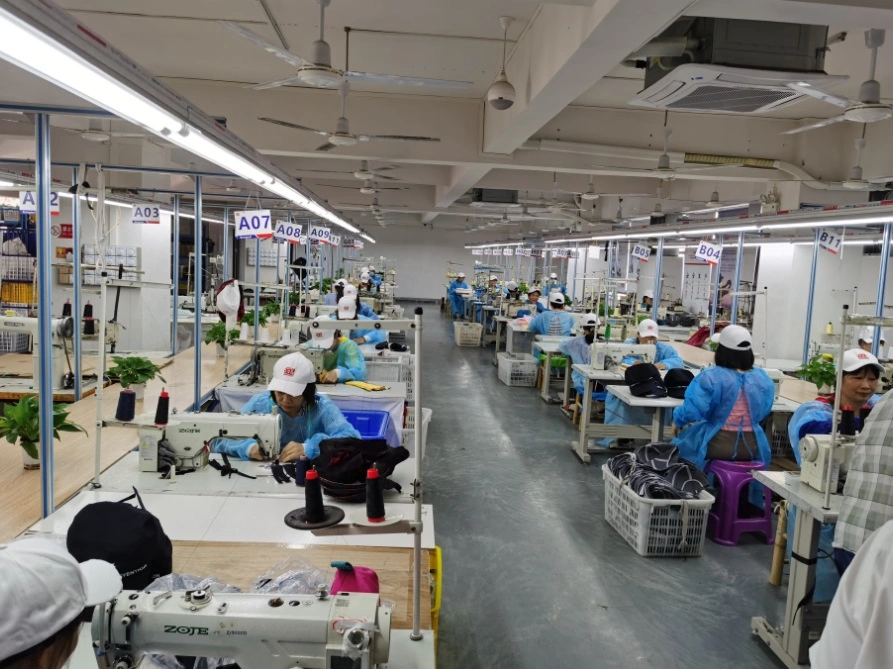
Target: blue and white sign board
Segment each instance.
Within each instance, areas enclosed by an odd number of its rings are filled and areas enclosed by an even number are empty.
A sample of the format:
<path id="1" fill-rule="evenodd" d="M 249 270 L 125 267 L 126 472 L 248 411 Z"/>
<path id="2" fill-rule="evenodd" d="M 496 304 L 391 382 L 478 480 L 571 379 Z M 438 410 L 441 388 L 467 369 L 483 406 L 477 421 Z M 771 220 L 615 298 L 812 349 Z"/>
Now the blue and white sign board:
<path id="1" fill-rule="evenodd" d="M 278 240 L 284 241 L 295 244 L 304 244 L 303 240 L 301 236 L 302 230 L 301 225 L 285 220 L 280 220 L 275 222 L 275 227 L 273 237 Z"/>
<path id="2" fill-rule="evenodd" d="M 631 251 L 631 256 L 634 258 L 644 262 L 648 262 L 650 255 L 651 251 L 650 247 L 636 243 L 633 247 Z"/>
<path id="3" fill-rule="evenodd" d="M 37 212 L 37 191 L 19 191 L 19 208 L 22 213 L 27 213 L 32 214 Z M 50 211 L 53 216 L 60 214 L 60 193 L 52 191 L 50 193 Z"/>
<path id="4" fill-rule="evenodd" d="M 331 242 L 332 246 L 336 247 L 340 246 L 341 242 L 341 236 L 339 235 L 331 235 Z"/>
<path id="5" fill-rule="evenodd" d="M 319 242 L 330 243 L 331 237 L 331 230 L 325 227 L 319 226 L 311 225 L 308 232 L 308 237 L 312 242 L 315 241 Z"/>
<path id="6" fill-rule="evenodd" d="M 818 240 L 820 247 L 835 255 L 839 253 L 843 239 L 843 231 L 824 229 L 820 231 Z"/>
<path id="7" fill-rule="evenodd" d="M 472 249 L 471 254 L 474 256 L 482 256 L 485 254 L 484 253 L 483 249 Z"/>
<path id="8" fill-rule="evenodd" d="M 134 205 L 132 212 L 132 224 L 148 224 L 155 225 L 160 224 L 160 210 L 158 206 L 152 205 Z"/>
<path id="9" fill-rule="evenodd" d="M 718 245 L 705 241 L 699 241 L 695 254 L 695 257 L 712 265 L 717 265 L 719 262 L 721 257 L 722 247 Z"/>
<path id="10" fill-rule="evenodd" d="M 514 251 L 511 247 L 507 247 L 503 249 L 503 256 L 512 256 L 514 255 Z"/>
<path id="11" fill-rule="evenodd" d="M 268 239 L 272 237 L 274 233 L 272 220 L 269 210 L 255 210 L 251 211 L 243 211 L 235 212 L 235 237 L 238 239 Z"/>

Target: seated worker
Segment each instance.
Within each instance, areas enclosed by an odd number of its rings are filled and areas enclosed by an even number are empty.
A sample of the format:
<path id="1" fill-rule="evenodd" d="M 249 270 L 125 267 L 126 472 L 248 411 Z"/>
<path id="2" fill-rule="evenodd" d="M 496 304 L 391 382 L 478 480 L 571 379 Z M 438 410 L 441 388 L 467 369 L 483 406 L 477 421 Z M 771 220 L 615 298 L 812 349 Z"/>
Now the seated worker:
<path id="1" fill-rule="evenodd" d="M 299 352 L 283 356 L 275 365 L 267 391 L 256 394 L 242 407 L 241 414 L 257 413 L 270 414 L 274 403 L 279 409 L 280 431 L 280 452 L 278 458 L 281 463 L 304 458 L 312 460 L 319 456 L 319 445 L 322 440 L 342 438 L 360 438 L 360 434 L 345 418 L 333 401 L 327 395 L 317 394 L 316 377 L 312 363 Z M 269 458 L 254 439 L 216 439 L 211 444 L 212 452 L 220 452 L 243 459 L 262 460 Z"/>
<path id="2" fill-rule="evenodd" d="M 496 294 L 498 291 L 498 280 L 499 282 L 498 276 L 494 275 L 490 275 L 489 279 L 488 288 L 488 292 L 491 294 Z"/>
<path id="3" fill-rule="evenodd" d="M 762 368 L 755 367 L 751 334 L 741 326 L 729 325 L 713 337 L 718 344 L 715 354 L 715 366 L 706 368 L 697 375 L 686 390 L 684 404 L 673 411 L 673 420 L 678 432 L 672 443 L 676 445 L 681 456 L 703 469 L 709 460 L 734 460 L 749 461 L 760 460 L 768 466 L 772 456 L 769 443 L 760 424 L 770 414 L 774 400 L 774 383 Z"/>
<path id="4" fill-rule="evenodd" d="M 82 622 L 91 620 L 93 607 L 113 600 L 122 591 L 122 580 L 113 564 L 93 559 L 80 565 L 60 543 L 42 538 L 25 538 L 5 545 L 0 550 L 0 606 L 4 612 L 0 622 L 0 667 L 7 669 L 61 669 L 66 666 L 77 645 Z"/>
<path id="5" fill-rule="evenodd" d="M 464 272 L 459 272 L 454 280 L 450 283 L 448 291 L 451 306 L 452 316 L 454 319 L 458 317 L 463 319 L 465 308 L 465 299 L 455 291 L 460 290 L 468 290 L 469 286 L 465 281 L 466 276 Z"/>
<path id="6" fill-rule="evenodd" d="M 583 336 L 570 337 L 562 341 L 559 346 L 560 352 L 571 359 L 572 364 L 579 365 L 589 365 L 591 361 L 590 347 L 595 340 L 597 329 L 601 321 L 595 313 L 587 313 L 582 320 Z M 572 379 L 574 388 L 581 397 L 587 384 L 585 377 L 579 372 L 573 370 Z"/>
<path id="7" fill-rule="evenodd" d="M 569 337 L 572 333 L 575 324 L 572 316 L 565 311 L 565 297 L 560 293 L 556 292 L 551 294 L 549 299 L 551 310 L 542 312 L 534 318 L 528 327 L 528 332 L 541 335 L 560 336 Z"/>
<path id="8" fill-rule="evenodd" d="M 857 345 L 865 351 L 871 352 L 874 339 L 875 328 L 871 326 L 861 328 Z M 880 329 L 880 333 L 878 353 L 878 357 L 882 359 L 888 359 L 884 329 Z"/>
<path id="9" fill-rule="evenodd" d="M 328 330 L 311 328 L 311 347 L 324 349 L 323 363 L 324 373 L 320 375 L 319 383 L 326 384 L 344 383 L 348 381 L 366 381 L 366 365 L 364 357 L 357 344 L 346 337 L 338 330 Z"/>
<path id="10" fill-rule="evenodd" d="M 549 280 L 545 285 L 548 294 L 555 292 L 559 292 L 566 295 L 566 285 L 560 282 L 557 273 L 552 272 L 549 276 Z"/>
<path id="11" fill-rule="evenodd" d="M 532 285 L 528 290 L 527 298 L 527 302 L 524 303 L 525 309 L 523 309 L 518 312 L 518 316 L 534 315 L 545 312 L 545 307 L 540 303 L 541 293 L 540 289 Z"/>
<path id="12" fill-rule="evenodd" d="M 329 317 L 338 320 L 352 320 L 369 321 L 374 320 L 367 317 L 357 314 L 356 298 L 350 296 L 346 296 L 338 303 L 338 310 Z M 350 331 L 349 336 L 355 344 L 376 344 L 387 341 L 387 332 L 383 330 L 374 329 L 370 330 L 354 330 Z"/>
<path id="13" fill-rule="evenodd" d="M 675 349 L 668 344 L 658 341 L 659 329 L 657 323 L 650 319 L 644 319 L 638 324 L 636 336 L 628 339 L 623 343 L 630 344 L 651 344 L 656 346 L 655 358 L 653 363 L 658 369 L 663 370 L 683 367 L 684 363 Z M 605 424 L 642 425 L 650 424 L 651 416 L 644 409 L 631 407 L 612 394 L 608 394 L 605 405 Z M 620 363 L 627 366 L 644 362 L 641 356 L 627 356 Z M 599 443 L 604 446 L 610 446 L 613 438 L 606 438 Z M 667 415 L 667 425 L 671 417 Z"/>
<path id="14" fill-rule="evenodd" d="M 324 298 L 324 304 L 330 306 L 336 306 L 338 302 L 344 295 L 344 289 L 347 284 L 346 280 L 342 279 L 338 279 L 333 284 L 333 292 L 328 294 Z"/>
<path id="15" fill-rule="evenodd" d="M 367 292 L 373 292 L 375 288 L 374 287 L 371 281 L 371 276 L 367 271 L 361 274 L 358 289 Z"/>
<path id="16" fill-rule="evenodd" d="M 359 297 L 357 288 L 349 283 L 344 289 L 344 296 L 349 297 L 354 297 L 356 301 L 357 313 L 371 320 L 380 320 L 379 316 L 374 311 L 369 305 L 361 301 Z"/>
<path id="17" fill-rule="evenodd" d="M 648 289 L 642 292 L 642 296 L 641 305 L 644 310 L 650 311 L 653 307 L 653 303 L 654 293 L 652 289 Z"/>
<path id="18" fill-rule="evenodd" d="M 368 269 L 370 283 L 377 292 L 382 282 L 382 278 L 376 271 L 374 266 L 370 265 Z"/>
<path id="19" fill-rule="evenodd" d="M 521 298 L 520 291 L 517 282 L 513 281 L 508 281 L 505 286 L 505 297 L 510 300 L 520 300 Z"/>

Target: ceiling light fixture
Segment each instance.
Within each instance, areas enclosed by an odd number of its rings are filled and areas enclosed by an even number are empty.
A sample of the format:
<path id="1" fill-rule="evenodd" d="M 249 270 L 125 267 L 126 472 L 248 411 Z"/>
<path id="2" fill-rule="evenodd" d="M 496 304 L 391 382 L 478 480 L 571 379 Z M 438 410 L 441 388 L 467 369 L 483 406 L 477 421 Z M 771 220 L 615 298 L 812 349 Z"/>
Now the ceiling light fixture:
<path id="1" fill-rule="evenodd" d="M 8 188 L 15 187 L 15 185 L 13 182 L 5 181 L 0 181 L 0 188 Z"/>
<path id="2" fill-rule="evenodd" d="M 376 242 L 370 235 L 363 233 L 361 233 L 360 237 L 372 243 L 376 243 Z"/>
<path id="3" fill-rule="evenodd" d="M 489 88 L 487 92 L 487 100 L 494 109 L 501 111 L 509 109 L 514 103 L 516 95 L 515 89 L 508 79 L 505 71 L 507 38 L 507 31 L 513 20 L 511 17 L 502 16 L 499 20 L 500 24 L 504 31 L 503 48 L 503 59 L 501 69 L 495 81 Z"/>

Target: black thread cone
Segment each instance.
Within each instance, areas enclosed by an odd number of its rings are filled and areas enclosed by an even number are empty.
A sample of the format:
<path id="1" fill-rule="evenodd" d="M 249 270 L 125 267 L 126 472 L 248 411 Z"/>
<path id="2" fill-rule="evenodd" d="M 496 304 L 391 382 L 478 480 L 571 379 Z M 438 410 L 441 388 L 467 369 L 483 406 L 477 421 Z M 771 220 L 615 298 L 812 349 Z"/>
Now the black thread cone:
<path id="1" fill-rule="evenodd" d="M 305 479 L 304 491 L 305 493 L 305 520 L 308 524 L 321 523 L 325 520 L 326 516 L 323 502 L 321 486 L 318 475 L 307 475 Z"/>
<path id="2" fill-rule="evenodd" d="M 63 304 L 62 315 L 63 318 L 70 317 L 72 316 L 72 306 L 69 300 L 65 300 L 67 301 Z"/>
<path id="3" fill-rule="evenodd" d="M 167 425 L 169 420 L 169 394 L 163 389 L 159 397 L 158 403 L 155 416 L 155 424 L 159 426 Z"/>
<path id="4" fill-rule="evenodd" d="M 367 519 L 371 522 L 380 522 L 384 520 L 385 514 L 383 495 L 378 469 L 375 466 L 367 471 L 366 486 L 366 509 Z"/>
<path id="5" fill-rule="evenodd" d="M 125 422 L 129 422 L 133 420 L 135 416 L 135 407 L 136 395 L 132 390 L 126 389 L 120 393 L 115 418 L 120 421 Z"/>
<path id="6" fill-rule="evenodd" d="M 296 316 L 297 306 L 296 304 L 291 304 L 289 308 L 288 314 L 290 318 L 294 318 Z"/>
<path id="7" fill-rule="evenodd" d="M 84 319 L 92 319 L 93 315 L 93 308 L 92 304 L 88 302 L 84 307 L 83 316 Z"/>

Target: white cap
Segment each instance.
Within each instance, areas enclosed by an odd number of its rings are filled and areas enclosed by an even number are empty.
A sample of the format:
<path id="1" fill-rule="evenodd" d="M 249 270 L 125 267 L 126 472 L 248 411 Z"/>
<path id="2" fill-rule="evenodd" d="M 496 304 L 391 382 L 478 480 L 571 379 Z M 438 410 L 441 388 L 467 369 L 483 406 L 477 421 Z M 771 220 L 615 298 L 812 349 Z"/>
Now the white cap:
<path id="1" fill-rule="evenodd" d="M 498 281 L 498 277 L 495 275 L 490 275 L 489 280 L 492 281 Z"/>
<path id="2" fill-rule="evenodd" d="M 869 344 L 873 343 L 874 339 L 874 334 L 875 328 L 872 326 L 866 326 L 861 329 L 859 335 L 859 340 Z M 885 334 L 883 329 L 881 329 L 880 334 L 880 342 L 886 342 Z"/>
<path id="3" fill-rule="evenodd" d="M 308 344 L 309 347 L 317 349 L 323 349 L 327 350 L 331 348 L 334 342 L 334 330 L 328 329 L 314 328 L 310 327 L 311 338 Z"/>
<path id="4" fill-rule="evenodd" d="M 598 327 L 600 324 L 600 320 L 598 316 L 594 313 L 591 312 L 584 315 L 582 321 L 582 327 Z"/>
<path id="5" fill-rule="evenodd" d="M 457 275 L 457 278 L 465 278 L 466 276 L 467 275 L 463 272 L 459 272 Z"/>
<path id="6" fill-rule="evenodd" d="M 334 282 L 334 286 L 338 286 L 343 287 L 347 285 L 347 281 L 344 279 L 339 279 Z"/>
<path id="7" fill-rule="evenodd" d="M 370 277 L 370 276 L 368 272 L 363 272 L 365 273 L 362 273 L 360 278 L 361 282 L 365 283 L 369 281 Z"/>
<path id="8" fill-rule="evenodd" d="M 0 620 L 0 661 L 21 653 L 44 641 L 80 616 L 85 609 L 114 599 L 122 591 L 122 579 L 113 564 L 100 560 L 89 560 L 79 564 L 61 544 L 40 538 L 26 538 L 0 548 L 0 605 L 4 613 Z"/>
<path id="9" fill-rule="evenodd" d="M 845 351 L 842 358 L 843 372 L 854 372 L 868 366 L 874 367 L 879 375 L 883 373 L 884 369 L 875 356 L 868 352 L 858 348 L 854 349 L 850 349 Z"/>
<path id="10" fill-rule="evenodd" d="M 732 350 L 751 350 L 752 346 L 752 340 L 750 332 L 744 327 L 737 325 L 728 325 L 720 332 L 714 334 L 711 338 L 712 341 Z"/>
<path id="11" fill-rule="evenodd" d="M 370 272 L 374 272 L 375 271 L 375 267 L 371 265 L 368 267 L 368 271 Z"/>
<path id="12" fill-rule="evenodd" d="M 642 296 L 644 298 L 649 298 L 653 299 L 654 297 L 654 292 L 652 289 L 648 289 L 643 291 Z"/>
<path id="13" fill-rule="evenodd" d="M 565 299 L 563 294 L 559 292 L 554 292 L 549 295 L 549 302 L 552 304 L 565 304 Z"/>
<path id="14" fill-rule="evenodd" d="M 540 293 L 541 295 L 542 292 L 540 288 L 536 286 L 530 286 L 528 289 L 527 294 L 529 295 L 535 292 Z"/>
<path id="15" fill-rule="evenodd" d="M 345 295 L 338 302 L 336 315 L 338 320 L 351 320 L 356 318 L 356 301 L 354 296 L 350 296 Z"/>
<path id="16" fill-rule="evenodd" d="M 653 319 L 645 319 L 639 323 L 637 329 L 637 334 L 641 337 L 657 337 L 659 332 L 658 325 Z"/>
<path id="17" fill-rule="evenodd" d="M 509 281 L 506 283 L 506 287 L 509 291 L 513 291 L 518 289 L 518 283 L 514 281 Z"/>
<path id="18" fill-rule="evenodd" d="M 549 278 L 552 279 L 557 279 L 558 277 L 557 273 L 551 273 Z"/>
<path id="19" fill-rule="evenodd" d="M 215 301 L 217 310 L 227 316 L 233 316 L 237 315 L 239 307 L 241 304 L 241 296 L 237 281 L 233 281 L 222 288 L 219 294 L 217 294 Z"/>
<path id="20" fill-rule="evenodd" d="M 360 271 L 361 273 L 365 273 L 369 271 L 370 268 L 367 266 L 363 266 Z"/>
<path id="21" fill-rule="evenodd" d="M 296 352 L 284 356 L 278 360 L 274 366 L 272 379 L 268 385 L 268 390 L 282 392 L 292 396 L 300 396 L 308 384 L 316 382 L 316 374 L 312 363 L 301 353 Z"/>
<path id="22" fill-rule="evenodd" d="M 355 297 L 358 293 L 357 287 L 352 284 L 347 284 L 344 289 L 344 297 Z"/>

